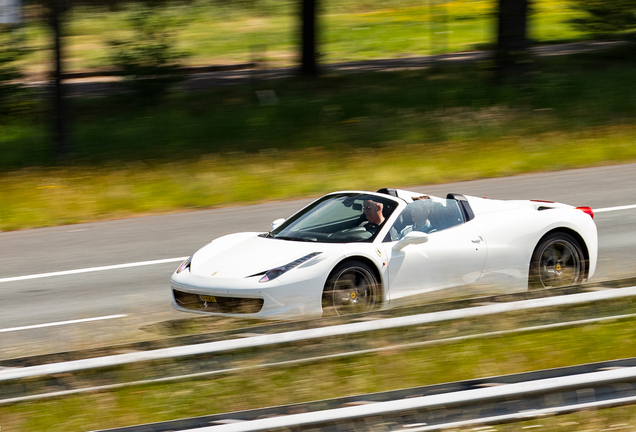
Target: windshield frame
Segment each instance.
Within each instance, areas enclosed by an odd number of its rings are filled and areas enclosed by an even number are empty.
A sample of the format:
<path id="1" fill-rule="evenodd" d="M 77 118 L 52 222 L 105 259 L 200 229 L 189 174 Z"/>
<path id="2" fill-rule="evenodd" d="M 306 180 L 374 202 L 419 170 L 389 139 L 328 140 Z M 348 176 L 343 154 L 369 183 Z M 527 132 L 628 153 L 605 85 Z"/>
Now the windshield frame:
<path id="1" fill-rule="evenodd" d="M 273 230 L 268 233 L 267 237 L 275 239 L 293 241 L 309 241 L 319 243 L 372 243 L 379 239 L 383 239 L 386 234 L 387 228 L 393 225 L 396 215 L 401 213 L 406 204 L 403 199 L 394 197 L 384 194 L 362 191 L 341 191 L 326 195 L 316 200 L 303 208 L 294 214 Z M 336 236 L 332 236 L 337 232 L 328 235 L 311 237 L 312 236 L 297 236 L 289 235 L 290 228 L 301 224 L 306 217 L 314 212 L 326 203 L 343 198 L 346 200 L 350 198 L 353 206 L 356 201 L 363 201 L 368 199 L 384 204 L 386 213 L 384 220 L 370 237 L 366 238 L 366 234 L 362 234 L 360 228 L 360 233 L 353 233 Z M 352 228 L 360 227 L 357 222 Z M 301 234 L 306 234 L 310 231 L 305 231 Z M 335 226 L 336 221 L 332 222 Z M 359 216 L 363 216 L 362 212 Z"/>

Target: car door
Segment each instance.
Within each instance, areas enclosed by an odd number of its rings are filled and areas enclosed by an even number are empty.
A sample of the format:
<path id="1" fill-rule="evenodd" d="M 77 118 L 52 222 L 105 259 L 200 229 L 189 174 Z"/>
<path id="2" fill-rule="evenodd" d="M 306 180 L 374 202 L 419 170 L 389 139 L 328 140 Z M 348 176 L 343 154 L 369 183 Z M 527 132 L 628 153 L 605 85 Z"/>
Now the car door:
<path id="1" fill-rule="evenodd" d="M 478 281 L 484 266 L 487 254 L 487 246 L 484 236 L 469 222 L 445 230 L 428 234 L 428 240 L 421 244 L 410 244 L 399 250 L 394 249 L 397 241 L 384 243 L 388 261 L 388 299 L 391 301 L 410 296 L 470 284 Z"/>

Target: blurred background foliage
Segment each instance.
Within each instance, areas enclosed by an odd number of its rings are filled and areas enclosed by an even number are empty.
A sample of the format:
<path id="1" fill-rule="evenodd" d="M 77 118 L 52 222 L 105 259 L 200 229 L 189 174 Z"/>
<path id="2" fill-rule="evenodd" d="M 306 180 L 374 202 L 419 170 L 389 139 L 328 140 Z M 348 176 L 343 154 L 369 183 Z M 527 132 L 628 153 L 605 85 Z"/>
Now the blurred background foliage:
<path id="1" fill-rule="evenodd" d="M 632 32 L 636 29 L 636 2 L 632 0 L 614 0 L 610 1 L 594 0 L 573 0 L 572 9 L 583 11 L 585 15 L 581 17 L 574 18 L 570 20 L 574 27 L 582 31 L 597 36 L 633 36 Z"/>
<path id="2" fill-rule="evenodd" d="M 145 52 L 147 66 L 148 51 L 157 49 L 161 42 L 162 54 L 152 54 L 156 58 L 170 53 L 168 64 L 177 60 L 186 65 L 223 64 L 252 61 L 255 45 L 266 51 L 267 66 L 289 66 L 297 64 L 298 52 L 299 5 L 297 1 L 249 0 L 242 1 L 212 0 L 133 2 L 106 0 L 67 0 L 67 11 L 64 16 L 66 55 L 64 61 L 66 72 L 121 68 L 122 57 L 127 57 L 125 63 L 139 65 L 140 61 L 131 61 L 131 52 Z M 467 50 L 492 47 L 495 41 L 497 0 L 390 0 L 385 2 L 348 0 L 340 2 L 326 1 L 318 3 L 320 11 L 318 35 L 321 63 L 378 58 L 390 58 Z M 636 18 L 634 0 L 601 1 L 597 0 L 538 0 L 531 2 L 528 38 L 534 43 L 548 43 L 588 39 L 602 33 L 632 37 Z M 51 33 L 46 22 L 46 1 L 29 2 L 25 8 L 25 30 L 30 44 L 37 49 L 19 63 L 21 70 L 40 79 L 50 72 Z M 126 42 L 128 55 L 112 55 L 110 47 Z"/>
<path id="3" fill-rule="evenodd" d="M 158 15 L 148 20 L 173 20 L 179 31 L 170 36 L 173 46 L 190 54 L 182 63 L 190 65 L 223 64 L 252 61 L 254 46 L 264 46 L 268 66 L 290 66 L 298 63 L 298 2 L 265 0 L 243 1 L 218 0 L 214 1 L 195 0 L 186 3 L 174 2 L 164 4 L 150 3 L 95 3 L 77 2 L 65 15 L 66 71 L 80 71 L 113 68 L 112 56 L 108 55 L 109 41 L 135 38 L 137 29 L 129 23 L 135 20 L 135 9 L 143 7 L 148 15 Z M 467 50 L 492 46 L 495 40 L 495 15 L 497 2 L 493 0 L 458 0 L 454 1 L 432 0 L 392 0 L 385 2 L 363 1 L 319 2 L 320 13 L 318 34 L 321 63 L 378 58 L 390 58 Z M 569 7 L 572 3 L 565 0 L 541 0 L 533 4 L 529 37 L 538 44 L 558 40 L 583 40 L 587 35 L 569 25 L 565 20 L 583 15 Z M 26 9 L 26 27 L 31 43 L 39 49 L 21 63 L 23 71 L 41 78 L 50 71 L 50 31 L 44 23 L 45 8 L 37 3 L 29 3 Z"/>
<path id="4" fill-rule="evenodd" d="M 22 72 L 18 65 L 18 61 L 29 53 L 25 32 L 18 28 L 4 26 L 0 26 L 0 117 L 10 115 L 18 114 L 25 101 L 19 97 L 24 93 L 22 86 L 19 81 L 22 77 Z"/>
<path id="5" fill-rule="evenodd" d="M 146 3 L 137 3 L 127 7 L 126 23 L 130 33 L 122 38 L 115 38 L 107 41 L 109 48 L 108 62 L 121 71 L 126 80 L 127 86 L 134 96 L 140 98 L 142 102 L 155 102 L 164 95 L 170 86 L 184 79 L 183 75 L 176 74 L 183 58 L 187 57 L 187 53 L 177 49 L 174 40 L 177 29 L 185 23 L 186 18 L 172 14 L 172 8 L 162 8 Z"/>
<path id="6" fill-rule="evenodd" d="M 89 91 L 67 99 L 71 151 L 62 161 L 51 153 L 50 102 L 46 85 L 52 71 L 52 35 L 45 3 L 27 3 L 24 23 L 0 34 L 1 88 L 8 90 L 0 130 L 0 229 L 4 230 L 267 200 L 316 195 L 335 189 L 363 189 L 431 183 L 631 161 L 636 160 L 636 89 L 633 84 L 636 68 L 632 42 L 601 51 L 567 56 L 531 57 L 531 65 L 520 79 L 495 82 L 491 60 L 460 64 L 439 60 L 420 70 L 350 74 L 325 73 L 317 80 L 266 80 L 266 69 L 297 66 L 299 54 L 299 2 L 265 0 L 194 0 L 187 2 L 70 2 L 62 16 L 65 72 L 117 71 L 125 75 L 128 90 L 97 97 Z M 493 48 L 495 43 L 497 0 L 394 0 L 319 2 L 319 63 L 395 58 Z M 585 41 L 599 33 L 580 24 L 593 16 L 585 7 L 592 0 L 538 0 L 531 3 L 528 36 L 532 45 Z M 189 92 L 184 76 L 170 73 L 182 66 L 225 65 L 259 60 L 255 70 L 243 72 L 243 84 Z M 374 178 L 361 178 L 358 171 L 369 165 L 377 167 Z M 623 27 L 611 36 L 623 40 L 633 37 L 633 30 Z"/>

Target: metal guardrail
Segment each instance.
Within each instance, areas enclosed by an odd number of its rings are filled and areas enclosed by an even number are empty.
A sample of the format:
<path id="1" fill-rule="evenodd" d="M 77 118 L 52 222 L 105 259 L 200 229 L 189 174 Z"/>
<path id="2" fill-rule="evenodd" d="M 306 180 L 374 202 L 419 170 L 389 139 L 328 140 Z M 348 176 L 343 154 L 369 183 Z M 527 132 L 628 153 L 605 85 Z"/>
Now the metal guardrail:
<path id="1" fill-rule="evenodd" d="M 353 334 L 426 324 L 502 313 L 576 304 L 626 297 L 636 296 L 636 286 L 603 291 L 521 301 L 512 303 L 498 304 L 418 315 L 386 319 L 377 321 L 354 323 L 315 329 L 309 329 L 269 335 L 256 336 L 242 339 L 227 340 L 194 345 L 161 349 L 150 351 L 117 355 L 58 363 L 3 370 L 0 370 L 0 382 L 4 382 L 47 375 L 75 372 L 91 369 L 116 367 L 133 363 L 164 360 L 244 349 L 253 348 L 339 336 L 349 336 Z"/>
<path id="2" fill-rule="evenodd" d="M 467 423 L 471 410 L 478 421 L 480 416 L 493 422 L 493 418 L 513 415 L 522 418 L 527 411 L 550 402 L 549 395 L 570 401 L 566 406 L 558 404 L 546 407 L 556 411 L 560 408 L 571 412 L 582 400 L 589 399 L 588 403 L 584 403 L 586 408 L 589 402 L 597 402 L 636 403 L 636 366 L 626 369 L 601 371 L 572 377 L 559 377 L 527 382 L 427 396 L 348 407 L 313 413 L 306 413 L 195 429 L 196 432 L 240 432 L 265 431 L 286 428 L 297 428 L 301 430 L 330 427 L 335 427 L 344 421 L 351 422 L 354 430 L 362 425 L 369 426 L 368 418 L 384 425 L 395 424 L 402 426 L 402 416 L 409 416 L 420 431 L 447 428 L 448 424 Z M 618 384 L 629 387 L 624 391 L 614 386 Z M 600 402 L 596 400 L 596 394 L 603 396 Z"/>
<path id="3" fill-rule="evenodd" d="M 407 349 L 486 338 L 499 337 L 513 334 L 538 332 L 575 327 L 612 321 L 632 320 L 636 318 L 636 313 L 631 314 L 613 315 L 594 318 L 488 332 L 468 334 L 452 337 L 440 336 L 437 331 L 429 326 L 408 329 L 409 340 L 422 338 L 415 342 L 401 341 L 397 344 L 378 347 L 370 347 L 374 338 L 365 338 L 366 348 L 358 342 L 353 345 L 348 339 L 332 348 L 333 342 L 328 344 L 328 350 L 323 350 L 324 344 L 320 344 L 319 353 L 307 346 L 299 350 L 292 346 L 287 349 L 275 349 L 267 353 L 260 350 L 257 356 L 232 352 L 225 356 L 215 356 L 211 359 L 196 358 L 186 362 L 182 361 L 174 363 L 167 368 L 163 365 L 153 365 L 135 369 L 134 381 L 129 381 L 130 375 L 123 373 L 100 373 L 84 375 L 74 375 L 71 381 L 64 375 L 26 382 L 22 380 L 3 386 L 3 395 L 4 399 L 0 399 L 0 405 L 44 399 L 62 397 L 79 393 L 108 391 L 122 388 L 197 379 L 227 373 L 248 373 L 253 370 L 274 367 L 294 366 L 349 357 L 374 354 L 397 349 Z M 399 338 L 404 334 L 394 336 Z M 347 345 L 344 350 L 341 345 Z"/>
<path id="4" fill-rule="evenodd" d="M 342 398 L 214 415 L 113 429 L 104 432 L 164 432 L 177 430 L 195 432 L 233 432 L 291 430 L 350 431 L 379 429 L 387 431 L 405 430 L 421 432 L 477 425 L 522 421 L 542 416 L 569 413 L 592 408 L 605 408 L 636 403 L 636 358 L 625 359 L 457 382 Z"/>
<path id="5" fill-rule="evenodd" d="M 4 405 L 45 398 L 60 397 L 83 392 L 107 391 L 123 387 L 189 380 L 221 374 L 260 369 L 266 367 L 292 365 L 359 355 L 365 355 L 398 348 L 409 349 L 443 343 L 450 343 L 477 338 L 498 337 L 513 333 L 547 331 L 559 328 L 572 327 L 612 320 L 634 320 L 634 308 L 635 286 L 627 289 L 615 289 L 589 293 L 537 299 L 520 302 L 497 304 L 386 319 L 373 322 L 359 322 L 335 326 L 248 337 L 243 339 L 223 340 L 198 345 L 148 351 L 123 355 L 129 363 L 112 362 L 113 358 L 122 359 L 119 355 L 11 369 L 0 370 L 2 391 L 0 403 Z M 494 331 L 479 318 L 485 314 L 531 309 L 547 306 L 566 305 L 571 321 L 555 321 L 552 314 L 548 313 L 545 320 L 537 320 L 537 314 L 512 314 L 511 326 Z M 455 318 L 465 318 L 452 338 L 448 338 L 447 321 Z M 375 335 L 385 341 L 381 347 L 377 345 Z M 372 330 L 378 330 L 373 337 L 365 336 Z M 632 296 L 626 303 L 623 299 L 624 295 Z M 176 352 L 181 355 L 173 358 L 168 355 Z M 602 303 L 596 303 L 602 299 L 608 300 Z M 304 340 L 313 340 L 309 345 Z"/>
<path id="6" fill-rule="evenodd" d="M 543 290 L 533 290 L 516 293 L 500 294 L 483 297 L 475 297 L 438 303 L 420 304 L 397 308 L 382 309 L 368 313 L 325 318 L 303 321 L 267 323 L 233 329 L 170 337 L 160 339 L 98 347 L 94 348 L 14 358 L 0 360 L 0 368 L 17 368 L 107 356 L 124 353 L 147 351 L 178 346 L 191 345 L 258 335 L 272 334 L 314 328 L 319 328 L 356 322 L 382 319 L 461 309 L 495 303 L 507 303 L 516 301 L 575 294 L 600 289 L 619 288 L 636 286 L 636 278 L 619 279 Z M 205 330 L 207 321 L 214 322 L 215 317 L 198 317 L 172 320 L 160 324 L 178 334 L 180 328 L 196 325 Z"/>
<path id="7" fill-rule="evenodd" d="M 375 320 L 450 310 L 457 310 L 487 304 L 502 303 L 586 292 L 597 289 L 618 288 L 636 286 L 636 277 L 612 281 L 606 281 L 588 284 L 542 290 L 535 290 L 516 293 L 501 294 L 435 303 L 422 304 L 396 308 L 384 309 L 362 314 L 328 317 L 304 321 L 264 323 L 247 327 L 181 336 L 174 336 L 161 339 L 107 346 L 95 348 L 0 360 L 0 368 L 10 368 L 23 367 L 100 357 L 123 353 L 146 351 L 178 346 L 191 345 L 257 335 L 272 334 L 314 328 L 318 328 L 355 322 Z M 214 321 L 216 317 L 197 317 L 171 320 L 161 324 L 176 331 L 181 327 L 199 326 L 204 329 L 207 321 Z"/>

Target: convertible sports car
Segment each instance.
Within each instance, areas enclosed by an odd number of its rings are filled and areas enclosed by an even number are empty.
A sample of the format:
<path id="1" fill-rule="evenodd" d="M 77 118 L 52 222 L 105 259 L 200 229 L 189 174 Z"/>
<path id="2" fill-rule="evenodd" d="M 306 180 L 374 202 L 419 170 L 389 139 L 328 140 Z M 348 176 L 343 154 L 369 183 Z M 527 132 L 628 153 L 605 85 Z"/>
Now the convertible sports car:
<path id="1" fill-rule="evenodd" d="M 404 302 L 416 295 L 427 295 L 431 299 L 488 287 L 500 287 L 506 292 L 571 285 L 586 281 L 594 274 L 597 258 L 597 232 L 591 209 L 551 202 L 523 200 L 504 201 L 453 194 L 440 198 L 397 189 L 382 189 L 377 192 L 345 191 L 332 193 L 316 200 L 288 218 L 274 221 L 270 233 L 251 232 L 226 235 L 206 245 L 180 265 L 170 279 L 175 308 L 181 311 L 237 317 L 286 319 L 320 317 L 324 313 L 341 315 L 363 312 Z"/>

